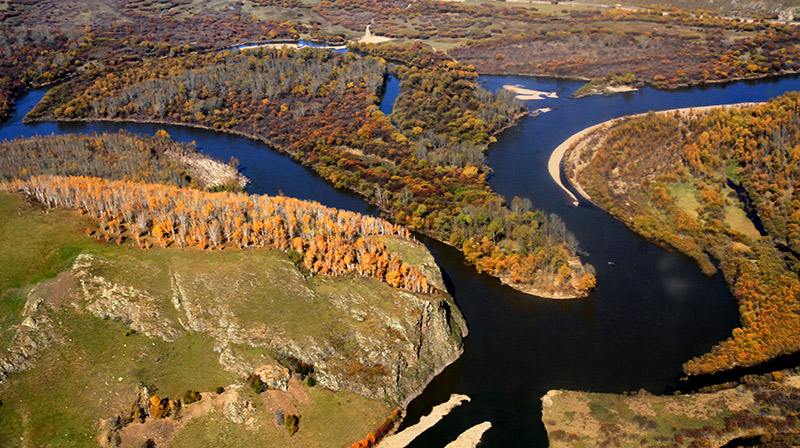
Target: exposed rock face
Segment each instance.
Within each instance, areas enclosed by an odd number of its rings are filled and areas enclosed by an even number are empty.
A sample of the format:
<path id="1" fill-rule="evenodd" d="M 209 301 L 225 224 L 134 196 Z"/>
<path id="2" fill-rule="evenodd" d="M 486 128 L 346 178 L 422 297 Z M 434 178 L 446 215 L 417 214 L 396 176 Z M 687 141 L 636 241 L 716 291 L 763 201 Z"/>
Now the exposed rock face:
<path id="1" fill-rule="evenodd" d="M 323 276 L 305 277 L 282 252 L 263 251 L 240 251 L 242 260 L 224 265 L 214 259 L 228 254 L 192 254 L 176 251 L 174 258 L 143 258 L 124 255 L 79 255 L 70 270 L 60 275 L 72 279 L 61 303 L 101 318 L 120 321 L 136 332 L 168 342 L 174 341 L 186 332 L 202 332 L 215 339 L 221 367 L 244 377 L 255 374 L 271 389 L 286 390 L 293 369 L 302 376 L 311 375 L 318 384 L 333 390 L 347 390 L 394 405 L 405 405 L 438 373 L 461 354 L 466 325 L 450 297 L 444 294 L 420 295 L 392 288 L 384 283 L 358 277 L 335 278 Z M 0 361 L 0 376 L 30 368 L 32 354 L 58 337 L 44 310 L 52 306 L 51 295 L 44 286 L 33 289 L 10 354 Z M 146 277 L 148 272 L 153 277 L 160 276 L 160 282 Z"/>
<path id="2" fill-rule="evenodd" d="M 254 374 L 258 376 L 264 384 L 271 389 L 283 390 L 287 390 L 290 377 L 290 371 L 287 369 L 279 366 L 269 365 L 262 365 L 255 369 Z"/>
<path id="3" fill-rule="evenodd" d="M 303 361 L 313 365 L 317 371 L 317 381 L 324 386 L 334 390 L 350 390 L 372 398 L 388 398 L 404 407 L 440 371 L 459 357 L 463 349 L 461 342 L 466 327 L 460 319 L 453 318 L 453 305 L 445 300 L 425 300 L 408 293 L 398 291 L 399 295 L 403 296 L 413 311 L 407 314 L 403 320 L 385 316 L 383 332 L 365 333 L 359 332 L 353 335 L 356 346 L 353 350 L 337 350 L 335 341 L 313 341 L 314 345 L 287 347 L 290 352 Z M 394 340 L 386 338 L 395 336 Z"/>
<path id="4" fill-rule="evenodd" d="M 135 331 L 154 338 L 158 338 L 168 342 L 174 341 L 179 335 L 179 331 L 170 325 L 169 321 L 165 319 L 158 305 L 156 298 L 144 291 L 128 286 L 112 283 L 100 276 L 92 275 L 90 270 L 105 262 L 101 259 L 85 254 L 80 254 L 73 265 L 71 272 L 80 282 L 81 289 L 80 293 L 86 304 L 86 308 L 98 318 L 119 320 Z"/>
<path id="5" fill-rule="evenodd" d="M 60 306 L 65 292 L 65 284 L 71 282 L 68 274 L 62 274 L 55 279 L 43 282 L 29 292 L 23 313 L 23 321 L 17 325 L 12 342 L 5 353 L 0 356 L 0 388 L 1 388 L 9 374 L 23 372 L 33 367 L 40 352 L 53 343 L 59 343 L 62 339 L 58 332 L 51 316 L 51 308 Z M 45 299 L 52 298 L 51 302 Z"/>

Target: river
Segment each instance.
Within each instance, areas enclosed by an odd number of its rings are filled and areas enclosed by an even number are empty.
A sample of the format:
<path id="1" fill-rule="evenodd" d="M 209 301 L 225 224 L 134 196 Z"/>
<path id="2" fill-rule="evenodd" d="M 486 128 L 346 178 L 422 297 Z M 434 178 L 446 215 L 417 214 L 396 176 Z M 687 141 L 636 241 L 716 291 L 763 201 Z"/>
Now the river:
<path id="1" fill-rule="evenodd" d="M 713 344 L 727 337 L 738 322 L 736 306 L 720 274 L 707 279 L 691 260 L 648 243 L 590 203 L 573 207 L 567 195 L 554 184 L 546 171 L 549 152 L 572 134 L 588 126 L 620 116 L 654 110 L 751 101 L 763 101 L 789 90 L 800 90 L 800 78 L 794 77 L 667 91 L 646 88 L 636 92 L 576 99 L 566 99 L 583 84 L 571 81 L 517 77 L 491 76 L 480 78 L 489 90 L 498 90 L 505 84 L 519 84 L 526 88 L 558 93 L 559 98 L 526 102 L 531 109 L 550 107 L 553 111 L 523 119 L 519 125 L 505 131 L 490 148 L 486 162 L 494 171 L 489 184 L 508 199 L 516 195 L 529 198 L 535 207 L 561 216 L 581 242 L 581 247 L 598 271 L 598 287 L 587 299 L 555 301 L 522 294 L 464 264 L 461 253 L 445 245 L 421 236 L 440 264 L 449 290 L 467 319 L 470 330 L 463 356 L 436 378 L 410 406 L 404 426 L 412 424 L 453 393 L 467 394 L 473 400 L 460 406 L 409 446 L 416 448 L 443 447 L 468 428 L 488 420 L 493 426 L 483 437 L 482 447 L 547 447 L 547 440 L 541 417 L 540 397 L 550 389 L 559 388 L 608 392 L 635 391 L 642 388 L 655 393 L 669 392 L 678 386 L 682 362 L 707 351 Z M 310 171 L 257 141 L 189 127 L 125 123 L 45 123 L 29 126 L 22 124 L 22 117 L 42 98 L 44 91 L 32 91 L 18 101 L 16 114 L 0 127 L 0 139 L 39 134 L 78 132 L 114 132 L 122 128 L 135 133 L 151 135 L 163 127 L 176 141 L 196 141 L 200 150 L 223 160 L 236 157 L 244 174 L 252 180 L 247 191 L 260 194 L 283 194 L 369 214 L 378 212 L 353 194 L 334 188 Z M 387 114 L 398 90 L 392 80 L 380 108 Z"/>

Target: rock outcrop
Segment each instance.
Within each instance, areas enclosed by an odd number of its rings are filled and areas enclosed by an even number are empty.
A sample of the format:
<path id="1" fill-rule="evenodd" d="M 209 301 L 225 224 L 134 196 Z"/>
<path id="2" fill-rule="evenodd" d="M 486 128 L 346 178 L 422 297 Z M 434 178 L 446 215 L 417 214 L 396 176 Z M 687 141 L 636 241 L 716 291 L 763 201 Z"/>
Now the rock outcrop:
<path id="1" fill-rule="evenodd" d="M 291 375 L 311 376 L 317 384 L 335 391 L 350 391 L 397 406 L 404 405 L 420 392 L 432 378 L 461 354 L 466 324 L 449 296 L 416 294 L 393 288 L 385 283 L 358 277 L 305 276 L 283 253 L 266 250 L 241 251 L 241 261 L 222 265 L 216 258 L 229 254 L 200 254 L 175 251 L 168 257 L 142 257 L 125 254 L 80 254 L 63 277 L 72 279 L 63 295 L 70 307 L 103 319 L 113 319 L 146 336 L 172 342 L 189 332 L 203 333 L 213 338 L 222 368 L 245 378 L 256 374 L 269 389 L 285 390 Z M 23 321 L 19 326 L 12 351 L 0 361 L 0 376 L 30 368 L 34 352 L 58 337 L 44 310 L 53 306 L 48 288 L 37 287 L 32 290 Z M 142 278 L 149 272 L 158 281 Z"/>
<path id="2" fill-rule="evenodd" d="M 0 355 L 0 391 L 8 375 L 25 371 L 33 367 L 41 351 L 53 344 L 61 342 L 62 337 L 57 330 L 57 325 L 53 322 L 52 309 L 61 306 L 63 297 L 66 293 L 67 285 L 72 283 L 69 274 L 62 273 L 54 279 L 44 281 L 29 291 L 22 315 L 22 321 L 16 326 L 11 343 L 4 354 Z"/>

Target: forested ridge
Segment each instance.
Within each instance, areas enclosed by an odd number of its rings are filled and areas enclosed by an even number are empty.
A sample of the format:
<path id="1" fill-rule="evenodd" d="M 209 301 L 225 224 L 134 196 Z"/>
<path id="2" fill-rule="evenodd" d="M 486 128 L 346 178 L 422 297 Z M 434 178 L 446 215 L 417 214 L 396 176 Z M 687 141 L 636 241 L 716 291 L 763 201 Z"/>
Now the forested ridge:
<path id="1" fill-rule="evenodd" d="M 508 94 L 495 95 L 478 87 L 474 70 L 454 62 L 429 57 L 421 68 L 395 69 L 402 81 L 396 128 L 376 105 L 386 70 L 386 63 L 380 58 L 309 48 L 297 50 L 285 48 L 189 55 L 97 70 L 53 89 L 25 119 L 128 119 L 199 125 L 255 137 L 288 152 L 337 186 L 349 188 L 369 198 L 397 222 L 459 247 L 478 268 L 520 288 L 534 288 L 541 294 L 584 294 L 594 286 L 593 272 L 576 259 L 577 244 L 561 223 L 531 209 L 529 202 L 514 199 L 511 210 L 487 185 L 488 168 L 483 165 L 483 153 L 494 134 L 515 121 L 525 109 Z"/>
<path id="2" fill-rule="evenodd" d="M 89 232 L 119 242 L 133 238 L 141 247 L 148 248 L 154 245 L 214 249 L 232 246 L 240 248 L 255 247 L 269 247 L 289 252 L 291 258 L 310 272 L 332 275 L 344 275 L 352 273 L 385 281 L 393 286 L 416 292 L 431 293 L 434 289 L 417 269 L 403 262 L 381 243 L 368 238 L 373 235 L 396 235 L 407 240 L 412 238 L 406 229 L 381 219 L 326 207 L 317 203 L 284 197 L 254 196 L 238 193 L 211 193 L 160 184 L 147 184 L 90 177 L 35 176 L 23 181 L 18 180 L 2 184 L 2 189 L 21 192 L 47 206 L 80 210 L 98 220 L 100 228 Z"/>
<path id="3" fill-rule="evenodd" d="M 83 135 L 70 134 L 21 138 L 0 142 L 0 182 L 28 178 L 35 175 L 91 176 L 115 180 L 127 180 L 148 183 L 163 183 L 182 187 L 241 188 L 236 184 L 237 178 L 236 169 L 198 154 L 194 145 L 176 143 L 163 131 L 150 138 L 139 137 L 124 131 L 115 134 Z M 199 161 L 216 171 L 214 178 L 198 173 L 193 162 Z M 228 181 L 223 184 L 219 181 Z"/>
<path id="4" fill-rule="evenodd" d="M 716 271 L 710 257 L 717 261 L 739 304 L 741 327 L 734 330 L 731 338 L 715 346 L 709 354 L 691 360 L 683 367 L 688 374 L 710 373 L 739 366 L 751 366 L 778 356 L 800 351 L 800 232 L 800 92 L 786 94 L 763 105 L 725 110 L 718 109 L 702 114 L 650 114 L 615 126 L 600 138 L 600 146 L 587 168 L 580 171 L 578 180 L 593 199 L 639 233 L 673 247 L 696 259 L 707 274 Z"/>

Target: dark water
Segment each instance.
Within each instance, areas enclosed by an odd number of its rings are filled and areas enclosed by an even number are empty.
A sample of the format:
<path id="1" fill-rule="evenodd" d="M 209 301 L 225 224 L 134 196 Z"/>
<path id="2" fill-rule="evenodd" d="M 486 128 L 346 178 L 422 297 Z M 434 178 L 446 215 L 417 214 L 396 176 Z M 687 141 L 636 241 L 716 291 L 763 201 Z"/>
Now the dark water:
<path id="1" fill-rule="evenodd" d="M 517 77 L 487 77 L 483 83 L 493 91 L 507 84 L 520 84 L 533 90 L 556 91 L 560 98 L 526 102 L 531 109 L 552 108 L 552 112 L 524 119 L 521 124 L 503 133 L 488 154 L 487 163 L 495 172 L 489 184 L 509 200 L 515 195 L 529 198 L 535 207 L 560 215 L 578 238 L 598 272 L 598 288 L 587 300 L 551 301 L 519 294 L 487 276 L 478 275 L 439 243 L 426 241 L 451 281 L 453 293 L 471 328 L 464 356 L 440 376 L 409 407 L 408 425 L 456 391 L 471 396 L 472 402 L 461 406 L 411 444 L 413 448 L 443 446 L 473 425 L 489 420 L 494 427 L 485 434 L 481 447 L 510 447 L 547 446 L 546 434 L 541 419 L 540 397 L 550 389 L 559 388 L 608 392 L 634 391 L 643 388 L 658 394 L 678 388 L 682 362 L 707 351 L 716 342 L 729 336 L 738 320 L 735 304 L 720 274 L 706 279 L 692 261 L 646 242 L 590 203 L 573 207 L 565 193 L 550 180 L 546 165 L 552 150 L 572 134 L 584 128 L 615 117 L 655 110 L 763 100 L 800 88 L 799 77 L 722 85 L 668 92 L 650 89 L 607 97 L 598 96 L 575 100 L 566 99 L 582 85 L 578 82 Z"/>
<path id="2" fill-rule="evenodd" d="M 495 170 L 490 185 L 510 200 L 514 195 L 530 198 L 535 207 L 560 215 L 578 238 L 598 272 L 598 289 L 587 299 L 568 301 L 549 300 L 521 294 L 463 264 L 463 257 L 450 247 L 422 237 L 442 268 L 449 289 L 466 318 L 470 329 L 463 356 L 434 380 L 409 407 L 407 425 L 415 422 L 452 393 L 467 394 L 473 401 L 459 407 L 416 440 L 411 447 L 442 447 L 479 422 L 490 421 L 493 426 L 484 436 L 481 447 L 543 447 L 548 444 L 542 423 L 540 397 L 550 389 L 557 388 L 612 392 L 633 391 L 643 388 L 658 394 L 678 387 L 682 363 L 728 336 L 737 323 L 736 306 L 720 275 L 706 279 L 691 260 L 661 249 L 641 239 L 599 209 L 588 204 L 572 207 L 567 197 L 550 179 L 546 166 L 550 152 L 567 137 L 585 127 L 619 116 L 653 110 L 748 101 L 762 101 L 787 91 L 800 89 L 798 77 L 669 92 L 647 89 L 637 92 L 576 100 L 566 99 L 581 83 L 516 77 L 487 77 L 483 82 L 493 91 L 505 84 L 520 84 L 536 90 L 557 91 L 561 98 L 527 102 L 531 108 L 550 107 L 554 111 L 524 119 L 519 125 L 504 132 L 490 149 L 487 162 Z M 54 133 L 115 131 L 120 128 L 149 136 L 164 127 L 176 141 L 196 141 L 203 151 L 223 160 L 236 157 L 252 182 L 250 193 L 285 194 L 361 212 L 376 213 L 356 196 L 337 190 L 291 160 L 260 143 L 238 137 L 185 127 L 113 123 L 21 125 L 21 118 L 44 94 L 34 91 L 18 102 L 18 113 L 0 129 L 0 138 Z M 394 99 L 390 88 L 380 109 L 388 112 Z"/>
<path id="3" fill-rule="evenodd" d="M 394 101 L 400 93 L 400 81 L 393 75 L 388 75 L 384 87 L 384 91 L 381 103 L 380 104 L 380 109 L 385 115 L 389 115 L 392 113 Z"/>
<path id="4" fill-rule="evenodd" d="M 174 140 L 187 143 L 194 141 L 202 152 L 227 162 L 232 157 L 239 159 L 239 170 L 253 182 L 246 187 L 249 193 L 275 195 L 281 193 L 291 197 L 320 201 L 325 205 L 374 215 L 379 211 L 363 201 L 360 196 L 345 190 L 337 189 L 319 177 L 311 170 L 296 163 L 288 155 L 272 150 L 263 143 L 242 137 L 192 127 L 139 123 L 99 122 L 86 123 L 78 122 L 52 122 L 30 125 L 22 124 L 22 119 L 38 102 L 46 91 L 31 91 L 17 101 L 15 114 L 0 128 L 0 140 L 41 135 L 68 133 L 115 133 L 122 129 L 140 135 L 151 136 L 160 129 L 166 130 Z"/>

